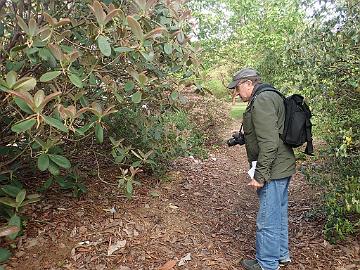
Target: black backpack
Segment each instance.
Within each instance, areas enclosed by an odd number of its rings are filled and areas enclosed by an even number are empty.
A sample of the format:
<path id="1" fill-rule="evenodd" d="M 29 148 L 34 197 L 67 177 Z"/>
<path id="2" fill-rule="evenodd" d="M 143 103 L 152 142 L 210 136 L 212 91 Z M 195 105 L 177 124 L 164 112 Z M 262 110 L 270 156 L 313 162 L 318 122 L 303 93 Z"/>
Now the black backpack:
<path id="1" fill-rule="evenodd" d="M 305 149 L 304 153 L 309 155 L 313 155 L 312 132 L 312 124 L 310 120 L 312 116 L 311 112 L 308 106 L 304 101 L 304 97 L 298 94 L 294 94 L 290 96 L 286 97 L 280 92 L 274 88 L 270 85 L 262 84 L 256 91 L 253 98 L 250 102 L 251 105 L 257 96 L 262 92 L 267 91 L 271 91 L 275 92 L 283 98 L 285 107 L 285 118 L 284 129 L 283 134 L 280 134 L 280 138 L 282 139 L 284 143 L 294 148 L 298 147 L 302 145 L 307 141 L 307 145 Z"/>

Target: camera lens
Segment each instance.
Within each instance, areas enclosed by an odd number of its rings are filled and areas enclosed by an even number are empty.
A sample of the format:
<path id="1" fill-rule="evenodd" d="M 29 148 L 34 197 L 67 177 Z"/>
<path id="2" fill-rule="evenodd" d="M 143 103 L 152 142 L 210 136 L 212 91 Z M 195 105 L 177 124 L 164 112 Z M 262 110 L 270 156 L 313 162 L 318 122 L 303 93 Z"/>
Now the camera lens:
<path id="1" fill-rule="evenodd" d="M 233 138 L 231 138 L 227 140 L 228 147 L 229 146 L 233 146 L 237 144 L 235 139 Z"/>

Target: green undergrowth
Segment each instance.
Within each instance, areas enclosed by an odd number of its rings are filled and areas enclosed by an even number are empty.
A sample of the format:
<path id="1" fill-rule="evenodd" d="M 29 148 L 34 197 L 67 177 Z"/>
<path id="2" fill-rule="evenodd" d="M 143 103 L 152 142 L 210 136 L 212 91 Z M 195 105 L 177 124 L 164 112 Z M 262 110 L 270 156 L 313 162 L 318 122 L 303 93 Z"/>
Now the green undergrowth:
<path id="1" fill-rule="evenodd" d="M 322 195 L 322 204 L 318 210 L 325 218 L 325 222 L 323 231 L 326 239 L 332 243 L 343 240 L 348 236 L 360 233 L 360 169 L 360 162 L 358 158 L 350 157 L 342 157 L 329 154 L 331 148 L 321 149 L 317 157 L 306 161 L 302 169 L 302 172 L 310 184 L 319 187 L 323 190 Z"/>
<path id="2" fill-rule="evenodd" d="M 154 173 L 158 175 L 165 173 L 169 163 L 178 157 L 183 156 L 195 156 L 203 159 L 207 154 L 204 145 L 204 137 L 200 130 L 196 128 L 195 124 L 190 122 L 188 115 L 185 111 L 181 110 L 151 116 L 143 119 L 138 112 L 129 110 L 123 110 L 118 112 L 109 124 L 114 134 L 117 138 L 125 138 L 126 144 L 136 148 L 143 149 L 143 152 L 151 152 L 151 162 L 146 164 L 145 168 L 149 169 Z"/>
<path id="3" fill-rule="evenodd" d="M 234 105 L 231 107 L 230 116 L 232 119 L 241 119 L 246 108 L 246 103 L 242 102 L 236 102 L 235 105 Z"/>

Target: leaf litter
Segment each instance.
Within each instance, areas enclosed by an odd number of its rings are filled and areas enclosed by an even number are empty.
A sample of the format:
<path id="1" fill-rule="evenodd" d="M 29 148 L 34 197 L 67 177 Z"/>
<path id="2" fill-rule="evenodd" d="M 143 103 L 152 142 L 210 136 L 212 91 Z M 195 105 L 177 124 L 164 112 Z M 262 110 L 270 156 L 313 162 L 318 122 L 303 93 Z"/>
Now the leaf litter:
<path id="1" fill-rule="evenodd" d="M 118 190 L 95 179 L 89 179 L 87 184 L 89 192 L 78 200 L 63 196 L 59 192 L 49 193 L 45 202 L 30 206 L 26 214 L 36 217 L 29 220 L 23 236 L 17 239 L 15 253 L 18 257 L 13 256 L 6 265 L 6 270 L 57 269 L 173 270 L 230 270 L 241 269 L 239 262 L 241 258 L 255 258 L 255 235 L 257 200 L 256 193 L 246 187 L 248 179 L 246 173 L 247 163 L 245 150 L 238 146 L 229 148 L 226 146 L 215 149 L 208 160 L 199 160 L 195 158 L 182 158 L 173 163 L 169 176 L 174 181 L 161 184 L 161 196 L 155 196 L 153 179 L 145 177 L 141 178 L 142 186 L 136 189 L 134 198 L 129 200 Z M 308 185 L 300 174 L 295 174 L 290 187 L 289 202 L 289 225 L 290 247 L 293 260 L 286 270 L 313 269 L 360 269 L 358 234 L 337 245 L 326 242 L 322 235 L 324 220 L 320 217 L 309 220 L 306 215 L 307 211 L 320 203 L 319 196 L 322 192 Z M 116 173 L 113 168 L 103 168 L 102 174 L 109 181 L 116 180 Z M 36 242 L 26 245 L 27 239 L 41 239 L 40 244 Z"/>

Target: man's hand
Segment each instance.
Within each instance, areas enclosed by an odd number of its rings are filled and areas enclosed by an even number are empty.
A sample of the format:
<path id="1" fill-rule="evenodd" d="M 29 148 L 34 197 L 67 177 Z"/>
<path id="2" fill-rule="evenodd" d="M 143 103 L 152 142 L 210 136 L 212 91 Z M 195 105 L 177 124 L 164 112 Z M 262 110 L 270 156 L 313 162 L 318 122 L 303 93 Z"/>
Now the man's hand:
<path id="1" fill-rule="evenodd" d="M 252 178 L 251 180 L 247 185 L 255 189 L 256 190 L 262 187 L 263 187 L 264 184 L 262 184 L 258 182 L 254 179 Z"/>

